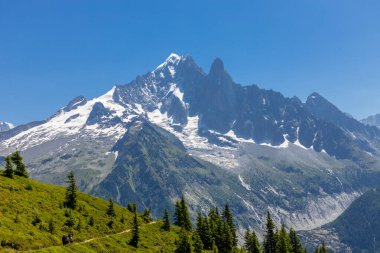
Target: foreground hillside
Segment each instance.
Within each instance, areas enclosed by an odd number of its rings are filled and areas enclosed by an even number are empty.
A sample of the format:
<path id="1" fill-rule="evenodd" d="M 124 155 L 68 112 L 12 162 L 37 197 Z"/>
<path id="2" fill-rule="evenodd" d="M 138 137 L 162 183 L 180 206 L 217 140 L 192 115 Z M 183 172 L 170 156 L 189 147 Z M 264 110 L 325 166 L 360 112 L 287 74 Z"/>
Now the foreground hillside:
<path id="1" fill-rule="evenodd" d="M 60 246 L 44 250 L 44 252 L 117 252 L 126 251 L 126 247 L 131 249 L 133 247 L 127 245 L 131 235 L 130 231 L 132 227 L 133 213 L 118 205 L 114 205 L 116 216 L 111 227 L 110 218 L 107 213 L 109 203 L 99 198 L 80 193 L 78 193 L 78 206 L 74 211 L 63 206 L 66 188 L 41 183 L 25 178 L 16 176 L 12 179 L 0 175 L 0 239 L 1 243 L 0 252 L 7 250 L 33 250 L 54 246 Z M 143 216 L 139 215 L 139 219 L 141 226 L 141 250 L 145 248 L 145 253 L 147 249 L 159 249 L 163 247 L 174 247 L 175 232 L 161 232 L 159 223 L 153 224 L 144 221 Z M 75 243 L 62 248 L 62 235 L 73 233 Z M 87 243 L 75 244 L 94 238 L 99 238 Z M 109 237 L 104 236 L 121 233 L 121 234 Z"/>

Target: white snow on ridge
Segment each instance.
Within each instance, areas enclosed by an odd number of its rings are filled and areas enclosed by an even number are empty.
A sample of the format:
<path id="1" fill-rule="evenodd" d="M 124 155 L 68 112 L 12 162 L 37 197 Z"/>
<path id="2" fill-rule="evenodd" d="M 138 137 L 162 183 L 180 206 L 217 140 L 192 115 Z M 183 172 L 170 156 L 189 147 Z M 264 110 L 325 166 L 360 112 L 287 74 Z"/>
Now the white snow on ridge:
<path id="1" fill-rule="evenodd" d="M 6 131 L 14 128 L 15 127 L 12 123 L 6 122 L 0 122 L 0 132 L 2 131 Z"/>
<path id="2" fill-rule="evenodd" d="M 85 104 L 77 108 L 67 112 L 62 110 L 55 116 L 45 123 L 23 132 L 9 139 L 5 140 L 2 144 L 7 147 L 19 148 L 17 149 L 22 150 L 38 145 L 47 141 L 53 140 L 58 137 L 74 135 L 82 133 L 97 136 L 103 135 L 107 136 L 111 136 L 117 139 L 126 131 L 122 126 L 116 126 L 106 129 L 100 128 L 97 124 L 90 126 L 86 126 L 86 122 L 92 110 L 95 103 L 99 102 L 112 112 L 114 116 L 122 117 L 125 110 L 125 108 L 114 101 L 113 97 L 116 87 L 114 87 L 105 94 L 89 101 Z"/>
<path id="3" fill-rule="evenodd" d="M 184 103 L 183 100 L 184 93 L 180 91 L 180 90 L 175 83 L 171 83 L 173 84 L 170 84 L 170 88 L 168 93 L 172 92 L 173 94 L 174 95 L 182 102 Z"/>
<path id="4" fill-rule="evenodd" d="M 238 162 L 233 153 L 236 148 L 226 147 L 221 147 L 214 144 L 209 143 L 207 138 L 203 137 L 198 134 L 199 116 L 188 117 L 188 122 L 184 127 L 183 125 L 182 131 L 177 131 L 173 129 L 173 120 L 167 116 L 167 113 L 161 113 L 159 109 L 155 110 L 147 113 L 148 119 L 153 123 L 161 127 L 175 135 L 184 145 L 189 151 L 189 154 L 197 156 L 205 160 L 220 166 L 227 168 L 234 168 L 238 167 Z"/>
<path id="5" fill-rule="evenodd" d="M 281 144 L 277 146 L 273 145 L 272 145 L 269 143 L 261 143 L 258 145 L 265 146 L 278 149 L 283 148 L 287 148 L 289 147 L 289 143 L 290 143 L 287 139 L 287 135 L 282 136 L 284 137 L 284 142 Z"/>
<path id="6" fill-rule="evenodd" d="M 15 127 L 12 123 L 6 122 L 3 123 L 9 127 L 9 129 L 13 129 Z"/>
<path id="7" fill-rule="evenodd" d="M 235 135 L 234 131 L 231 130 L 225 134 L 224 135 L 229 137 L 235 140 L 236 141 L 243 143 L 246 142 L 246 143 L 250 143 L 254 144 L 255 143 L 253 139 L 248 139 L 240 138 Z"/>
<path id="8" fill-rule="evenodd" d="M 176 64 L 180 61 L 182 57 L 174 53 L 171 53 L 169 56 L 163 63 L 156 67 L 156 68 L 152 73 L 165 67 L 170 64 Z"/>

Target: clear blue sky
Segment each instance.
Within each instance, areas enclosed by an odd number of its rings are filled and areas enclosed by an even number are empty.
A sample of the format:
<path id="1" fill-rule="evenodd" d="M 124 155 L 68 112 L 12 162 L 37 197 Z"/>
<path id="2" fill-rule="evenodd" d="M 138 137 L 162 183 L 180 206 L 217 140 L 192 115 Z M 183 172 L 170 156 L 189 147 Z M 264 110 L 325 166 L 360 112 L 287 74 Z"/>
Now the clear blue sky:
<path id="1" fill-rule="evenodd" d="M 101 95 L 115 84 L 127 83 L 137 75 L 151 70 L 173 52 L 191 55 L 206 72 L 215 57 L 221 57 L 234 80 L 242 84 L 256 83 L 261 87 L 277 90 L 288 96 L 296 95 L 303 100 L 313 91 L 317 91 L 357 119 L 380 111 L 380 0 L 327 0 L 229 1 L 213 0 L 187 1 L 183 0 L 161 1 L 127 0 L 123 1 L 69 0 L 60 1 L 50 0 L 0 0 L 0 119 L 18 124 L 48 117 L 74 97 L 81 94 L 89 98 Z"/>

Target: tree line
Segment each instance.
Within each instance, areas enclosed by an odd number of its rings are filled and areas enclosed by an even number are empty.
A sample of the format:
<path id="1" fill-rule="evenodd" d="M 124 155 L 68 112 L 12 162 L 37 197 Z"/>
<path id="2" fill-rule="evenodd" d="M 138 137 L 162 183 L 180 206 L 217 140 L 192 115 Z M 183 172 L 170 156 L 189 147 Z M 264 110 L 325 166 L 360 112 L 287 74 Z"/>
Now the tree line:
<path id="1" fill-rule="evenodd" d="M 294 229 L 287 231 L 284 225 L 277 229 L 269 211 L 267 214 L 266 229 L 264 239 L 261 245 L 254 230 L 247 230 L 244 237 L 244 242 L 242 247 L 238 247 L 238 240 L 236 228 L 234 221 L 233 215 L 228 204 L 226 204 L 221 212 L 216 207 L 210 209 L 207 215 L 203 215 L 199 212 L 196 219 L 195 228 L 193 228 L 188 210 L 187 204 L 183 195 L 182 198 L 175 203 L 174 220 L 175 225 L 181 227 L 178 241 L 176 242 L 177 246 L 175 253 L 200 253 L 206 250 L 221 253 L 307 253 L 307 249 L 302 246 L 301 242 Z M 170 231 L 170 219 L 168 210 L 164 211 L 162 230 Z M 313 252 L 315 253 L 328 253 L 324 243 Z"/>

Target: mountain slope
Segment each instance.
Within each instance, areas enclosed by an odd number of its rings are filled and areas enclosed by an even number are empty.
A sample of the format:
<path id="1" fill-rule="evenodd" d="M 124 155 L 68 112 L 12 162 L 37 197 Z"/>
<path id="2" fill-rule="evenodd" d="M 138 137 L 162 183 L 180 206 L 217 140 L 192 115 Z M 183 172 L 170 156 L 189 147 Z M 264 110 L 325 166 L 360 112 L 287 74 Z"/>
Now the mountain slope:
<path id="1" fill-rule="evenodd" d="M 175 242 L 178 241 L 179 228 L 173 227 L 170 232 L 162 231 L 161 227 L 162 223 L 160 221 L 154 224 L 146 225 L 141 227 L 140 231 L 141 243 L 139 248 L 135 248 L 127 244 L 131 238 L 131 234 L 130 232 L 112 235 L 93 240 L 87 243 L 77 244 L 72 244 L 64 247 L 60 246 L 55 246 L 44 249 L 31 251 L 31 252 L 46 253 L 58 252 L 61 253 L 65 252 L 72 253 L 80 253 L 84 252 L 88 253 L 109 252 L 115 253 L 136 252 L 173 252 L 176 248 Z M 205 253 L 210 251 L 204 251 Z"/>
<path id="2" fill-rule="evenodd" d="M 380 193 L 378 187 L 367 191 L 353 202 L 336 220 L 319 228 L 309 231 L 305 231 L 300 234 L 304 242 L 310 241 L 312 243 L 308 245 L 312 248 L 324 241 L 336 252 L 373 252 L 375 247 L 377 252 L 380 246 L 380 243 L 377 239 L 380 238 L 379 226 L 380 208 Z"/>
<path id="3" fill-rule="evenodd" d="M 339 127 L 345 131 L 353 137 L 355 143 L 357 143 L 360 148 L 371 153 L 375 150 L 371 147 L 371 143 L 375 142 L 377 145 L 380 141 L 380 131 L 378 128 L 362 124 L 362 123 L 350 116 L 346 114 L 341 111 L 335 106 L 327 100 L 317 93 L 312 93 L 307 99 L 305 104 L 305 108 L 318 118 L 334 124 Z"/>
<path id="4" fill-rule="evenodd" d="M 0 236 L 1 240 L 0 251 L 26 250 L 46 248 L 46 252 L 84 252 L 83 248 L 87 252 L 118 252 L 133 251 L 133 247 L 128 245 L 129 232 L 118 234 L 123 231 L 129 231 L 132 227 L 133 213 L 118 205 L 114 205 L 116 216 L 112 228 L 107 225 L 110 220 L 106 213 L 108 206 L 108 202 L 82 193 L 78 193 L 78 209 L 70 210 L 63 207 L 63 203 L 65 196 L 65 188 L 41 183 L 32 180 L 19 177 L 9 179 L 0 174 L 0 196 L 2 200 L 0 204 L 1 215 L 0 230 Z M 162 223 L 148 224 L 139 216 L 139 221 L 142 226 L 141 245 L 145 247 L 146 252 L 154 251 L 162 247 L 175 248 L 174 241 L 178 236 L 179 229 L 173 226 L 173 232 L 165 232 L 160 229 Z M 68 233 L 72 233 L 77 244 L 62 247 L 61 236 Z M 73 228 L 69 228 L 66 224 L 69 212 L 73 220 Z M 93 238 L 100 238 L 94 240 L 96 247 L 92 242 L 82 244 L 78 243 Z M 51 227 L 50 222 L 54 228 L 52 232 L 48 231 Z M 45 250 L 36 250 L 36 252 L 45 252 Z M 113 236 L 108 239 L 108 235 Z"/>
<path id="5" fill-rule="evenodd" d="M 337 219 L 333 222 L 325 226 L 325 228 L 334 230 L 338 234 L 341 241 L 352 248 L 353 252 L 361 252 L 364 250 L 373 251 L 374 239 L 377 247 L 375 248 L 380 249 L 380 243 L 378 240 L 380 237 L 380 233 L 379 229 L 380 223 L 379 216 L 380 218 L 380 193 L 379 189 L 374 189 L 368 191 L 352 203 L 348 209 Z"/>
<path id="6" fill-rule="evenodd" d="M 106 214 L 108 202 L 95 197 L 90 196 L 80 193 L 78 196 L 79 201 L 77 210 L 71 211 L 63 207 L 63 202 L 65 198 L 65 189 L 61 187 L 40 183 L 33 180 L 16 177 L 13 180 L 0 175 L 1 215 L 0 237 L 3 239 L 2 246 L 11 246 L 16 249 L 21 249 L 26 250 L 55 245 L 61 245 L 61 240 L 62 234 L 67 234 L 74 231 L 75 240 L 80 241 L 93 237 L 117 232 L 131 227 L 132 215 L 123 208 L 119 206 L 115 206 L 116 211 L 119 219 L 111 230 L 107 225 L 109 219 Z M 67 214 L 71 213 L 75 224 L 73 230 L 63 224 L 68 219 Z M 50 220 L 55 228 L 52 233 L 48 232 Z M 125 216 L 126 222 L 122 224 L 119 220 L 122 214 Z M 91 217 L 94 219 L 94 226 L 89 225 L 89 221 Z M 81 229 L 77 229 L 80 222 Z"/>
<path id="7" fill-rule="evenodd" d="M 119 203 L 126 204 L 126 198 L 137 202 L 141 209 L 151 207 L 153 214 L 158 215 L 165 208 L 172 209 L 173 200 L 184 194 L 187 198 L 193 211 L 200 209 L 206 211 L 209 205 L 223 205 L 223 201 L 234 198 L 235 192 L 241 191 L 241 184 L 229 182 L 225 178 L 235 176 L 210 164 L 198 160 L 187 154 L 184 146 L 171 134 L 153 125 L 144 119 L 138 118 L 131 122 L 126 133 L 116 144 L 113 149 L 118 155 L 111 173 L 97 186 L 93 189 L 93 193 L 106 198 L 115 196 Z M 241 205 L 237 204 L 235 208 Z"/>

